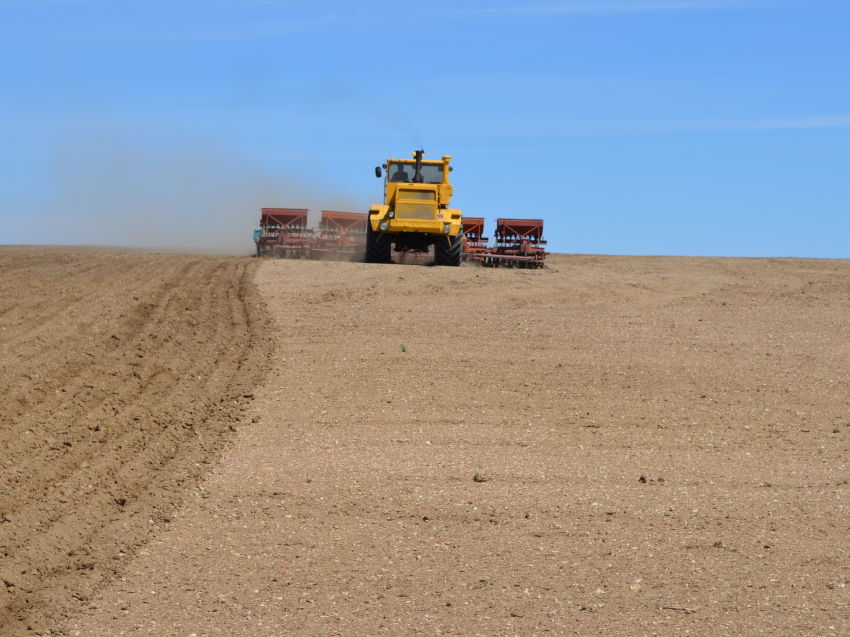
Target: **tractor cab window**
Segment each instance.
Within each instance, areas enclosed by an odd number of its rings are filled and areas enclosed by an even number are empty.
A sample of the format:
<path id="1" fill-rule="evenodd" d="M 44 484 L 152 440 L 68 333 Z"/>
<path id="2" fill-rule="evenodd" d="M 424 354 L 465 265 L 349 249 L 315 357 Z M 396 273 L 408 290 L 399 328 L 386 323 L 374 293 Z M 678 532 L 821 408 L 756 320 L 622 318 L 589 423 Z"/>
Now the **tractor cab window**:
<path id="1" fill-rule="evenodd" d="M 411 163 L 390 162 L 388 172 L 388 181 L 393 182 L 397 182 L 412 183 L 415 173 L 415 164 Z M 422 164 L 421 171 L 423 178 L 423 183 L 430 184 L 438 184 L 442 183 L 443 164 Z"/>
<path id="2" fill-rule="evenodd" d="M 388 172 L 388 180 L 392 182 L 404 182 L 408 183 L 412 182 L 415 170 L 415 166 L 399 163 L 391 163 Z"/>

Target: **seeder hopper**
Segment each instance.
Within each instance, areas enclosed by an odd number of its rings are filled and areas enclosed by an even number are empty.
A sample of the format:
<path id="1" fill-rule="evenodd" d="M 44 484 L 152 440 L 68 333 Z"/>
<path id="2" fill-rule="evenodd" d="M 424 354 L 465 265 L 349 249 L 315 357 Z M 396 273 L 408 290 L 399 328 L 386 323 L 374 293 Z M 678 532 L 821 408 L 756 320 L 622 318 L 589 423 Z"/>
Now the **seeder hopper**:
<path id="1" fill-rule="evenodd" d="M 543 219 L 498 219 L 495 236 L 497 241 L 493 247 L 487 247 L 487 239 L 482 237 L 484 220 L 477 218 L 464 219 L 464 234 L 465 238 L 464 259 L 470 261 L 476 261 L 485 266 L 494 267 L 501 266 L 527 268 L 539 268 L 545 266 L 545 257 L 547 253 L 543 247 L 547 243 L 543 238 Z"/>
<path id="2" fill-rule="evenodd" d="M 260 229 L 255 231 L 254 239 L 258 256 L 269 256 L 281 258 L 309 258 L 360 259 L 365 251 L 367 219 L 369 215 L 362 213 L 323 211 L 319 229 L 312 229 L 307 226 L 307 209 L 298 209 L 263 208 L 261 214 Z"/>
<path id="3" fill-rule="evenodd" d="M 255 242 L 258 256 L 290 257 L 303 250 L 312 240 L 312 231 L 307 228 L 307 209 L 262 208 L 261 213 L 260 230 L 255 231 Z"/>
<path id="4" fill-rule="evenodd" d="M 463 245 L 463 252 L 465 260 L 468 260 L 470 256 L 487 253 L 489 250 L 486 243 L 490 240 L 483 236 L 485 219 L 476 217 L 466 217 L 462 219 L 463 225 L 462 231 L 464 236 Z"/>
<path id="5" fill-rule="evenodd" d="M 364 213 L 322 211 L 320 230 L 314 241 L 314 251 L 318 251 L 319 254 L 334 257 L 361 257 L 365 250 L 367 221 L 368 215 Z"/>

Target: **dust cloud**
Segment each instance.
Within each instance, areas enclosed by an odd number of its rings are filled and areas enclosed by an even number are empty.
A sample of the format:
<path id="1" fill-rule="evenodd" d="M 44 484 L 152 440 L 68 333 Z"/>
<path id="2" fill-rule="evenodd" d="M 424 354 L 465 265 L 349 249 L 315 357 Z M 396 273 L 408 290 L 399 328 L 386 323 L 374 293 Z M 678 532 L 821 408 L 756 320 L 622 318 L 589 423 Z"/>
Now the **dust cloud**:
<path id="1" fill-rule="evenodd" d="M 197 145 L 163 149 L 102 139 L 81 146 L 77 144 L 63 148 L 58 152 L 56 170 L 57 197 L 40 217 L 42 242 L 69 245 L 96 245 L 198 251 L 222 254 L 248 255 L 254 252 L 253 229 L 257 227 L 262 207 L 308 208 L 311 212 L 309 222 L 317 224 L 321 209 L 360 211 L 366 207 L 353 197 L 291 176 L 273 174 L 247 160 L 214 148 Z"/>

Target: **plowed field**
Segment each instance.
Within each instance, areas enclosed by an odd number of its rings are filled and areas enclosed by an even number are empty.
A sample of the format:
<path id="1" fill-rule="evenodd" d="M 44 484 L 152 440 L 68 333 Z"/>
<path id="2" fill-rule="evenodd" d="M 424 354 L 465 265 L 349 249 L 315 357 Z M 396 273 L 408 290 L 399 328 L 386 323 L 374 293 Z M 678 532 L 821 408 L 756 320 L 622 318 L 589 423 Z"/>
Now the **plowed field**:
<path id="1" fill-rule="evenodd" d="M 848 635 L 848 420 L 850 416 L 850 263 L 838 261 L 551 256 L 544 271 L 289 261 L 3 248 L 0 290 L 2 461 L 0 548 L 4 635 L 56 632 L 73 635 L 599 635 Z"/>
<path id="2" fill-rule="evenodd" d="M 81 251 L 4 248 L 0 253 L 0 551 L 0 622 L 2 634 L 55 627 L 62 616 L 88 602 L 94 590 L 119 568 L 122 553 L 131 554 L 173 515 L 189 484 L 194 484 L 217 455 L 262 375 L 270 343 L 256 311 L 257 302 L 250 261 L 238 259 Z"/>

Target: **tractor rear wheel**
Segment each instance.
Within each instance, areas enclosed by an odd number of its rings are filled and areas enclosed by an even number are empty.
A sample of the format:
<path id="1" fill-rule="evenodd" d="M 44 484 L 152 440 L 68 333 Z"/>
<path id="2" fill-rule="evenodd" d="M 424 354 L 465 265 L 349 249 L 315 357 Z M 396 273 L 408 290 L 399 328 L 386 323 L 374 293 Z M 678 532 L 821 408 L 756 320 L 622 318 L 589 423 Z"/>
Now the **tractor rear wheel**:
<path id="1" fill-rule="evenodd" d="M 367 263 L 391 263 L 391 258 L 392 242 L 390 235 L 383 235 L 379 232 L 372 230 L 371 223 L 367 222 L 366 251 L 365 259 Z"/>
<path id="2" fill-rule="evenodd" d="M 435 241 L 435 265 L 444 266 L 460 266 L 462 261 L 463 243 L 463 234 L 461 233 L 454 237 L 448 237 L 451 242 L 447 241 L 447 237 L 440 237 Z"/>

